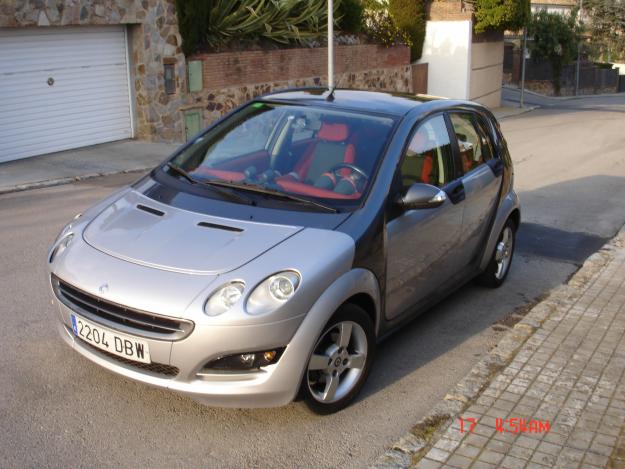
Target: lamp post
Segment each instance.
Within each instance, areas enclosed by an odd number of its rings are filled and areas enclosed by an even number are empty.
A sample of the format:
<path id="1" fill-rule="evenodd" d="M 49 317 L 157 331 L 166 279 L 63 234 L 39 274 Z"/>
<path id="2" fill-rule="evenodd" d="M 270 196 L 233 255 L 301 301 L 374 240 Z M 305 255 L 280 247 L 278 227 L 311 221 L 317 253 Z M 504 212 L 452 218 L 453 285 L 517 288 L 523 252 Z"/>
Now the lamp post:
<path id="1" fill-rule="evenodd" d="M 576 75 L 575 96 L 579 95 L 580 73 L 581 48 L 581 41 L 578 37 L 578 50 L 576 68 Z M 581 18 L 583 5 L 583 0 L 580 0 L 578 15 L 578 21 L 581 22 Z"/>
<path id="2" fill-rule="evenodd" d="M 328 67 L 328 87 L 331 91 L 334 87 L 334 17 L 333 13 L 334 7 L 334 0 L 328 0 Z"/>
<path id="3" fill-rule="evenodd" d="M 520 103 L 520 108 L 524 108 L 524 95 L 525 79 L 526 63 L 527 41 L 527 26 L 524 26 L 523 32 L 522 51 L 521 77 Z"/>

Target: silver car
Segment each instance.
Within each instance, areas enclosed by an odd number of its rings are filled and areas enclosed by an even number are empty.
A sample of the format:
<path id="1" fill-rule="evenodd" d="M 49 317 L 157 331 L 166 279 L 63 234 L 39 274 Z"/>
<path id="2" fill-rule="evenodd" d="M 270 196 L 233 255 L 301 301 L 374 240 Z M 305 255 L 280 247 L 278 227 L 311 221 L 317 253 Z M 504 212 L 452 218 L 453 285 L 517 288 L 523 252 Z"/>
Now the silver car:
<path id="1" fill-rule="evenodd" d="M 192 139 L 148 175 L 83 212 L 61 231 L 48 256 L 51 292 L 56 303 L 61 337 L 77 352 L 106 369 L 144 383 L 176 391 L 212 406 L 245 407 L 281 406 L 291 402 L 300 392 L 314 412 L 331 413 L 346 407 L 360 391 L 371 369 L 377 342 L 472 278 L 492 288 L 501 285 L 509 272 L 520 214 L 508 149 L 497 122 L 488 109 L 474 103 L 385 93 L 346 90 L 301 89 L 267 95 L 240 107 Z"/>

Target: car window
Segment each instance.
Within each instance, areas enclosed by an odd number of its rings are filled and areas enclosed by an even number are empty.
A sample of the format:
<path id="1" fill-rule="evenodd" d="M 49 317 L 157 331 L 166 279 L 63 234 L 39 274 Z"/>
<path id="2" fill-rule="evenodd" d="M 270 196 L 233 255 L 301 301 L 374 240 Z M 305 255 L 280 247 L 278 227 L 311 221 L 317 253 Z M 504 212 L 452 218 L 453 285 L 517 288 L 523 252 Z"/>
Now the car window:
<path id="1" fill-rule="evenodd" d="M 415 183 L 425 183 L 440 187 L 453 179 L 453 159 L 450 140 L 444 117 L 440 115 L 430 119 L 420 125 L 412 137 L 401 166 L 402 185 L 405 189 Z"/>
<path id="2" fill-rule="evenodd" d="M 457 138 L 463 172 L 466 173 L 479 166 L 492 157 L 492 152 L 489 146 L 482 143 L 482 138 L 475 126 L 474 116 L 470 113 L 451 113 L 451 121 Z"/>
<path id="3" fill-rule="evenodd" d="M 252 186 L 294 195 L 340 202 L 341 206 L 358 206 L 380 161 L 384 147 L 396 122 L 392 117 L 320 107 L 254 102 L 224 120 L 198 137 L 172 160 L 173 164 L 187 173 L 197 182 L 211 180 L 239 184 L 240 189 L 250 191 Z"/>
<path id="4" fill-rule="evenodd" d="M 495 146 L 492 140 L 491 133 L 489 129 L 489 126 L 483 117 L 475 114 L 475 121 L 479 130 L 482 143 L 484 157 L 485 161 L 493 158 L 495 154 L 494 150 Z"/>

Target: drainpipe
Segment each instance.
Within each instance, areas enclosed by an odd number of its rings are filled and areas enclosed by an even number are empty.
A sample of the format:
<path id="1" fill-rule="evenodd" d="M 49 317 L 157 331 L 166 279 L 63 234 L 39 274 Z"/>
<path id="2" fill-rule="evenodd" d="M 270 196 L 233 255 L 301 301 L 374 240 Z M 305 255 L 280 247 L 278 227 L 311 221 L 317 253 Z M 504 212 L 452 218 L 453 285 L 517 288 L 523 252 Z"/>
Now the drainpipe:
<path id="1" fill-rule="evenodd" d="M 334 0 L 328 0 L 328 87 L 331 91 L 334 87 L 334 17 L 333 13 L 334 7 Z"/>

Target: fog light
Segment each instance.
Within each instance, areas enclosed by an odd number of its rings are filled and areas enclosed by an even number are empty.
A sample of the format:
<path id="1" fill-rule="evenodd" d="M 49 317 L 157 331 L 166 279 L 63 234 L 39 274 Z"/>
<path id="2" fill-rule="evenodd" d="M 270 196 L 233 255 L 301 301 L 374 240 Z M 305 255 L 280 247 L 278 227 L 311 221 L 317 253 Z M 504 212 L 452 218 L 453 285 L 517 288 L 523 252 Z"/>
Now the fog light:
<path id="1" fill-rule="evenodd" d="M 258 370 L 266 366 L 277 363 L 285 348 L 280 348 L 271 350 L 238 354 L 221 357 L 208 363 L 204 366 L 204 370 L 229 371 L 241 371 Z"/>

